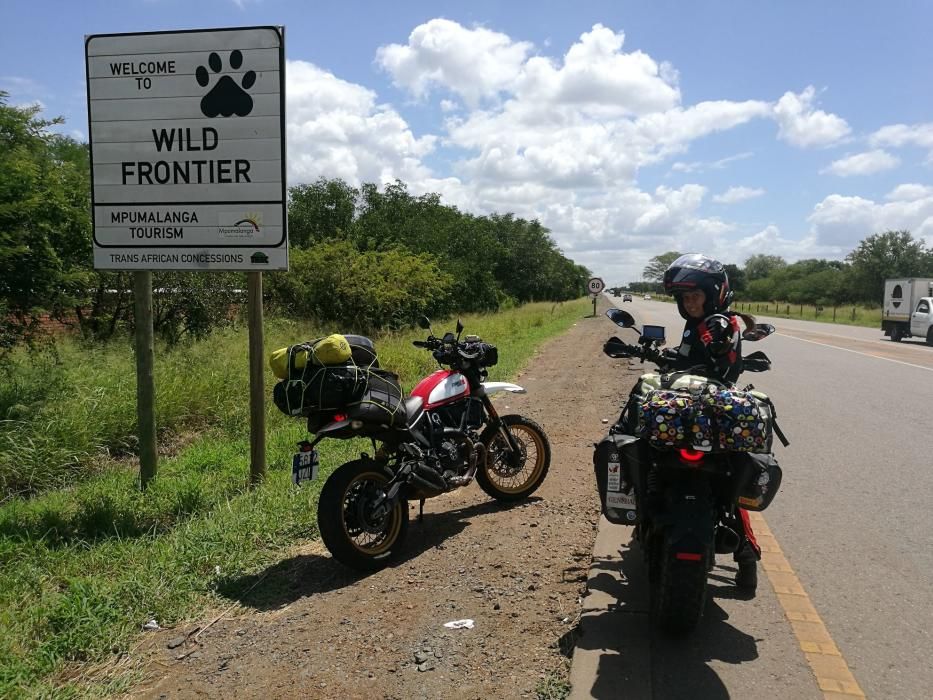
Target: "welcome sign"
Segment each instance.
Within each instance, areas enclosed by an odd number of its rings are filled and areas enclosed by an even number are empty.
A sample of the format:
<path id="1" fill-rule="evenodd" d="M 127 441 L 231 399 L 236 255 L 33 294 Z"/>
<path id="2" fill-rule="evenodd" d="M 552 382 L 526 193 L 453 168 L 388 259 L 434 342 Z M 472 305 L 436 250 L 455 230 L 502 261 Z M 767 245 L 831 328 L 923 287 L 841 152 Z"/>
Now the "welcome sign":
<path id="1" fill-rule="evenodd" d="M 85 38 L 94 225 L 94 260 L 97 269 L 271 270 L 288 268 L 285 191 L 284 64 L 284 30 L 279 26 L 186 31 L 92 35 Z"/>

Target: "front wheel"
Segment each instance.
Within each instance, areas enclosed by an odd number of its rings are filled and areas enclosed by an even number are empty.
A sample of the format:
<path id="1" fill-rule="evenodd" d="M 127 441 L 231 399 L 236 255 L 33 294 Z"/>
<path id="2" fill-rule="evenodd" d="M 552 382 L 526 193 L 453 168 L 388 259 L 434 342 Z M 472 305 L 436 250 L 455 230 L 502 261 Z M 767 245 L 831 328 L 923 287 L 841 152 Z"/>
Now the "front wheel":
<path id="1" fill-rule="evenodd" d="M 332 473 L 322 489 L 318 506 L 317 521 L 322 540 L 335 559 L 352 568 L 363 571 L 372 571 L 385 567 L 398 553 L 407 533 L 409 518 L 407 501 L 399 499 L 392 503 L 383 502 L 389 478 L 375 462 L 361 459 L 346 463 Z"/>
<path id="2" fill-rule="evenodd" d="M 548 439 L 542 428 L 534 421 L 519 415 L 508 415 L 500 418 L 501 425 L 497 428 L 489 426 L 480 438 L 486 449 L 486 461 L 477 471 L 476 478 L 481 488 L 491 497 L 501 501 L 516 501 L 528 497 L 541 485 L 547 474 L 550 465 L 551 453 Z M 519 449 L 514 452 L 502 430 L 508 430 Z"/>

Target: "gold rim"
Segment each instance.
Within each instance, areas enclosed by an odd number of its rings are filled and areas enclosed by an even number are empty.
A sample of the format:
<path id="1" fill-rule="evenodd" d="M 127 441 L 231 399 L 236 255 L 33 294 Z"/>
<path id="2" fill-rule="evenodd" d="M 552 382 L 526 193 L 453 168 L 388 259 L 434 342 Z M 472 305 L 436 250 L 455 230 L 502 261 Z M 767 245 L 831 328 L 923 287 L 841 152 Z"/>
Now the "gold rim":
<path id="1" fill-rule="evenodd" d="M 368 556 L 376 556 L 386 553 L 396 541 L 401 530 L 402 520 L 399 507 L 401 502 L 397 502 L 386 516 L 380 521 L 370 521 L 363 509 L 367 497 L 367 488 L 381 488 L 387 481 L 384 475 L 373 472 L 365 472 L 354 477 L 345 490 L 342 500 L 342 525 L 349 542 L 360 552 Z"/>
<path id="2" fill-rule="evenodd" d="M 490 444 L 486 465 L 487 476 L 497 489 L 508 494 L 515 494 L 524 491 L 540 477 L 545 465 L 545 449 L 543 439 L 537 431 L 523 424 L 513 424 L 503 427 L 509 431 L 519 445 L 522 455 L 519 467 L 510 464 L 508 443 L 500 431 Z"/>

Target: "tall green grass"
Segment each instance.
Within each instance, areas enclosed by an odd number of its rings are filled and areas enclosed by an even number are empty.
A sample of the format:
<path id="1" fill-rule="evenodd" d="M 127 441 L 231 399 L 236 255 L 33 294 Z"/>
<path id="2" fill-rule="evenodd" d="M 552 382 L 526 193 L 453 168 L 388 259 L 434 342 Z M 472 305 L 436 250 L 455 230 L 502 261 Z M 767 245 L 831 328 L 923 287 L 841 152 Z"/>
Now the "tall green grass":
<path id="1" fill-rule="evenodd" d="M 114 670 L 145 622 L 153 617 L 165 627 L 208 607 L 242 601 L 258 606 L 276 604 L 298 573 L 324 566 L 312 557 L 283 559 L 283 552 L 316 536 L 316 502 L 324 477 L 336 466 L 370 448 L 364 441 L 326 441 L 321 444 L 322 478 L 299 489 L 290 485 L 290 465 L 295 443 L 305 437 L 304 425 L 270 407 L 267 440 L 268 479 L 258 489 L 247 489 L 249 467 L 246 334 L 230 331 L 171 356 L 160 358 L 156 390 L 161 390 L 160 425 L 164 428 L 171 415 L 173 430 L 199 431 L 175 457 L 161 459 L 158 475 L 144 494 L 137 489 L 135 470 L 112 460 L 95 461 L 96 451 L 87 448 L 78 472 L 85 477 L 67 487 L 0 504 L 0 698 L 84 696 L 121 690 L 129 680 Z M 561 332 L 588 313 L 587 299 L 558 305 L 534 304 L 493 315 L 463 317 L 467 331 L 498 345 L 500 360 L 491 378 L 509 378 L 528 361 L 542 341 Z M 100 402 L 122 405 L 132 416 L 121 418 L 110 405 L 101 409 L 103 431 L 93 432 L 94 416 L 82 401 L 58 401 L 63 420 L 78 421 L 62 407 L 89 417 L 91 425 L 79 436 L 90 445 L 103 445 L 107 436 L 127 441 L 135 410 L 135 387 L 108 377 L 99 357 L 71 355 L 78 347 L 61 352 L 74 360 L 66 381 L 78 382 Z M 418 330 L 376 338 L 381 364 L 399 372 L 406 387 L 436 367 L 428 352 L 411 347 L 411 340 L 425 335 Z M 267 349 L 333 331 L 279 322 L 267 327 Z M 103 353 L 114 372 L 123 372 L 132 358 L 128 348 L 112 346 Z M 34 403 L 52 420 L 54 396 L 34 394 Z M 453 329 L 455 319 L 435 322 L 435 333 Z M 106 387 L 101 390 L 77 368 L 83 366 Z M 103 671 L 91 677 L 92 667 Z"/>

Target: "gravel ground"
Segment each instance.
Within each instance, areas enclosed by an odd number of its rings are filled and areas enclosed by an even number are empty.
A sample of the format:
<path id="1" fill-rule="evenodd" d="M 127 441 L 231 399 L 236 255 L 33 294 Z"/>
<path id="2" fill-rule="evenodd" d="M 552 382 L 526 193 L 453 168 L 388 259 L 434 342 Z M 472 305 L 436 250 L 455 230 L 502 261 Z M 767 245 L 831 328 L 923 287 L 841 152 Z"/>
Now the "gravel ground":
<path id="1" fill-rule="evenodd" d="M 256 587 L 196 638 L 182 638 L 195 628 L 208 626 L 222 611 L 154 635 L 143 651 L 147 682 L 133 691 L 133 697 L 168 698 L 206 697 L 444 699 L 535 698 L 543 687 L 558 688 L 565 682 L 600 510 L 592 470 L 592 446 L 606 431 L 603 419 L 612 419 L 635 374 L 602 355 L 601 345 L 615 328 L 602 316 L 582 319 L 565 334 L 545 344 L 517 379 L 530 393 L 497 399 L 499 413 L 521 413 L 537 421 L 547 431 L 553 451 L 550 472 L 542 487 L 528 500 L 508 508 L 490 500 L 475 484 L 426 502 L 423 522 L 418 523 L 416 502 L 403 559 L 394 566 L 362 578 L 334 562 L 316 540 L 254 577 Z M 473 629 L 446 629 L 443 623 L 468 618 L 474 621 Z"/>

